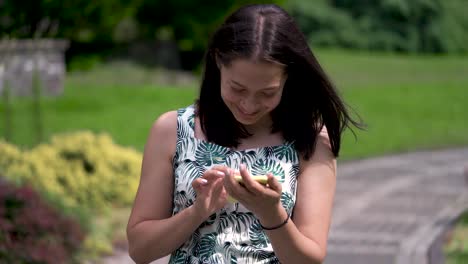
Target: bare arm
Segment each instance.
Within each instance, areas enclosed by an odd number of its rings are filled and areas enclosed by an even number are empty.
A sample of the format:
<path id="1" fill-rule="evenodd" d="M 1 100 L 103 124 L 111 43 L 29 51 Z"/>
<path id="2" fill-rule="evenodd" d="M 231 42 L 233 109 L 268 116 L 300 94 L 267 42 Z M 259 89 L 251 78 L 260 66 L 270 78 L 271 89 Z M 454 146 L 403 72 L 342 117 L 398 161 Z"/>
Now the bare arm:
<path id="1" fill-rule="evenodd" d="M 187 240 L 196 228 L 205 220 L 190 207 L 176 215 L 172 217 L 173 172 L 171 159 L 175 151 L 176 142 L 177 112 L 168 112 L 160 117 L 154 124 L 150 132 L 144 152 L 140 182 L 132 211 L 127 228 L 127 235 L 129 243 L 129 252 L 132 259 L 138 263 L 148 263 L 155 259 L 163 257 L 171 253 Z"/>
<path id="2" fill-rule="evenodd" d="M 138 263 L 148 263 L 154 260 L 165 256 L 173 252 L 189 239 L 193 232 L 214 212 L 223 207 L 226 202 L 226 197 L 221 178 L 217 169 L 213 168 L 204 172 L 203 179 L 198 178 L 192 182 L 192 186 L 195 190 L 197 197 L 193 205 L 172 216 L 172 205 L 174 182 L 172 159 L 175 152 L 177 138 L 177 112 L 168 112 L 160 117 L 152 127 L 144 152 L 140 182 L 132 211 L 127 228 L 127 235 L 129 243 L 129 252 L 132 259 Z"/>
<path id="3" fill-rule="evenodd" d="M 326 254 L 326 245 L 330 223 L 336 180 L 336 162 L 330 148 L 327 132 L 323 131 L 319 136 L 315 153 L 308 161 L 301 159 L 301 167 L 298 181 L 297 198 L 293 218 L 283 226 L 277 229 L 265 231 L 271 242 L 276 255 L 282 263 L 322 263 Z M 245 168 L 241 168 L 241 175 L 244 181 L 244 186 L 238 185 L 230 172 L 225 172 L 230 176 L 225 178 L 224 184 L 228 193 L 238 200 L 256 215 L 262 225 L 266 227 L 274 227 L 286 220 L 287 214 L 280 201 L 282 186 L 272 175 L 268 175 L 268 189 L 253 180 Z"/>
<path id="4" fill-rule="evenodd" d="M 318 139 L 316 151 L 311 159 L 307 161 L 301 159 L 301 170 L 298 179 L 297 201 L 295 206 L 293 219 L 282 228 L 275 230 L 265 231 L 272 243 L 275 253 L 282 263 L 321 263 L 325 260 L 326 253 L 327 241 L 331 218 L 336 182 L 336 161 L 329 147 L 329 140 L 326 132 L 322 132 Z M 285 210 L 280 206 L 277 211 L 276 216 L 260 219 L 261 223 L 265 226 L 274 226 L 283 221 L 287 215 Z"/>

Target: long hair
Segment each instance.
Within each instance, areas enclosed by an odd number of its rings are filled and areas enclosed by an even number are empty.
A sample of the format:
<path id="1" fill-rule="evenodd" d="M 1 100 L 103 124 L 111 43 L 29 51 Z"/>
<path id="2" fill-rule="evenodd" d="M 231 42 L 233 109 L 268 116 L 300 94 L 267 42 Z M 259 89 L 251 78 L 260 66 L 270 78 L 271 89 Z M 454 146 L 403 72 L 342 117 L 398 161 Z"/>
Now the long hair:
<path id="1" fill-rule="evenodd" d="M 360 123 L 352 119 L 344 103 L 310 49 L 304 36 L 291 16 L 281 8 L 275 5 L 265 4 L 243 6 L 229 16 L 211 38 L 205 58 L 205 65 L 199 97 L 196 103 L 196 113 L 200 119 L 201 128 L 208 141 L 228 147 L 237 147 L 241 139 L 250 136 L 246 129 L 234 117 L 221 98 L 221 79 L 217 61 L 224 65 L 229 65 L 234 59 L 247 59 L 260 60 L 279 63 L 286 66 L 287 79 L 285 83 L 281 100 L 278 106 L 272 111 L 271 115 L 273 122 L 272 132 L 281 132 L 285 140 L 293 143 L 296 150 L 307 160 L 314 152 L 318 135 L 325 124 L 329 135 L 331 148 L 335 158 L 339 155 L 341 136 L 345 128 L 351 125 L 361 127 Z"/>

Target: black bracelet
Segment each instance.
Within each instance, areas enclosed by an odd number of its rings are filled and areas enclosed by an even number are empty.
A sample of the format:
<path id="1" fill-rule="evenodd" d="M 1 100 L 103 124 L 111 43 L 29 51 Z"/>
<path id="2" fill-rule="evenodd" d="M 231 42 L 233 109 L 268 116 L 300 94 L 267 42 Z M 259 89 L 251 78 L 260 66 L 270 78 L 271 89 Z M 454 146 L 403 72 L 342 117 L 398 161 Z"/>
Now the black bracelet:
<path id="1" fill-rule="evenodd" d="M 263 226 L 259 221 L 261 227 L 263 228 L 261 229 L 268 230 L 274 230 L 280 228 L 286 224 L 290 218 L 289 214 L 287 214 L 287 219 L 286 217 L 285 221 L 278 225 L 273 227 L 268 228 Z"/>

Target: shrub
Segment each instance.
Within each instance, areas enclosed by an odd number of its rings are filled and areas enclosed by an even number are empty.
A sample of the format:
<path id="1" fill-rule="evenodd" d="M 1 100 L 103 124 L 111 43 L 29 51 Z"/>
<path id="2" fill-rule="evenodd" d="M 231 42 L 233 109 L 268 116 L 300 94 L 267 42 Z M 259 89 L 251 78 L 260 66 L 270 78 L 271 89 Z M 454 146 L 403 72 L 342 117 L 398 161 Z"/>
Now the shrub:
<path id="1" fill-rule="evenodd" d="M 8 179 L 19 184 L 29 183 L 35 188 L 63 199 L 64 206 L 69 208 L 78 207 L 93 210 L 100 210 L 114 206 L 130 206 L 136 192 L 142 157 L 140 153 L 133 149 L 117 146 L 108 134 L 94 134 L 90 132 L 77 132 L 54 136 L 49 143 L 41 144 L 30 150 L 22 151 L 7 143 L 0 141 L 0 173 L 7 175 Z"/>
<path id="2" fill-rule="evenodd" d="M 286 7 L 296 19 L 299 25 L 312 45 L 360 49 L 414 53 L 468 53 L 467 43 L 468 39 L 468 19 L 463 10 L 467 10 L 468 2 L 464 0 L 420 0 L 416 1 L 408 0 L 376 0 L 372 1 L 366 0 L 317 0 L 313 1 L 305 0 L 288 0 Z"/>
<path id="3" fill-rule="evenodd" d="M 67 263 L 73 259 L 74 255 L 78 250 L 84 238 L 84 234 L 79 224 L 70 218 L 61 215 L 44 201 L 30 186 L 17 187 L 0 179 L 0 263 Z"/>

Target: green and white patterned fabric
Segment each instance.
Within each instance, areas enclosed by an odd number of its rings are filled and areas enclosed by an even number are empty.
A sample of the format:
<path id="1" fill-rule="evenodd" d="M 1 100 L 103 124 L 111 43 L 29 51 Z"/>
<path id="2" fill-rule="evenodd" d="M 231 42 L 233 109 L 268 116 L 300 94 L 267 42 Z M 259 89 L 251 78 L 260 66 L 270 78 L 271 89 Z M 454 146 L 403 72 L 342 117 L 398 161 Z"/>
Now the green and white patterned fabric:
<path id="1" fill-rule="evenodd" d="M 194 134 L 194 105 L 178 110 L 177 135 L 177 146 L 173 161 L 175 182 L 174 183 L 173 211 L 174 215 L 193 204 L 196 194 L 191 184 L 195 179 L 202 176 L 204 171 L 215 165 L 226 165 L 234 169 L 239 169 L 239 165 L 244 163 L 252 175 L 262 175 L 270 172 L 274 174 L 282 184 L 283 192 L 280 200 L 290 216 L 295 204 L 297 183 L 296 179 L 299 169 L 299 163 L 298 154 L 291 143 L 275 146 L 254 148 L 243 150 L 235 150 L 196 138 Z M 224 208 L 209 217 L 193 234 L 183 245 L 172 254 L 169 263 L 217 263 L 280 263 L 273 251 L 271 243 L 261 228 L 257 218 L 241 204 L 236 202 L 227 204 Z"/>

